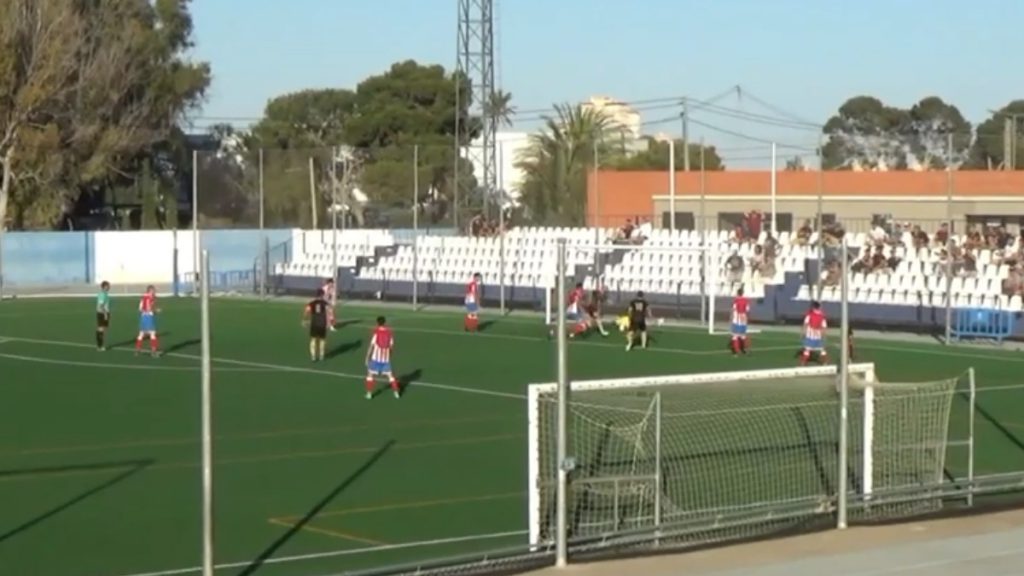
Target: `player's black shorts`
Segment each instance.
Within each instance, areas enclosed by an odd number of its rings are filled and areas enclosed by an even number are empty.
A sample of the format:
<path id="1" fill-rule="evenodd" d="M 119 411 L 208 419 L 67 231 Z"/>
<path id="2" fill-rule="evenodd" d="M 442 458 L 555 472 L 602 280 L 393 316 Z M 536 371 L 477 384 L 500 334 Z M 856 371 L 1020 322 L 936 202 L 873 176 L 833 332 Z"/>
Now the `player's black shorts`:
<path id="1" fill-rule="evenodd" d="M 109 314 L 98 312 L 96 314 L 96 324 L 97 328 L 107 328 L 109 325 Z"/>
<path id="2" fill-rule="evenodd" d="M 630 317 L 629 332 L 645 332 L 647 329 L 646 318 L 640 317 Z"/>
<path id="3" fill-rule="evenodd" d="M 310 324 L 309 334 L 311 338 L 320 339 L 325 339 L 327 336 L 327 331 L 328 333 L 326 322 L 322 323 L 314 322 Z"/>

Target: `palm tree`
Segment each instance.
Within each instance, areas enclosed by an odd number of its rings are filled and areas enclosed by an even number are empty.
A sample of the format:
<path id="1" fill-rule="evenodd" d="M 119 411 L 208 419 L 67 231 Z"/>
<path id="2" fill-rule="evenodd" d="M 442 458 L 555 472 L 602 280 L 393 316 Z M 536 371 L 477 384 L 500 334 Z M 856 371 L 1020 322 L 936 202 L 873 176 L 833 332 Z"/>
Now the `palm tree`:
<path id="1" fill-rule="evenodd" d="M 599 150 L 605 148 L 606 137 L 613 128 L 608 118 L 602 111 L 587 107 L 562 104 L 555 107 L 555 115 L 544 119 L 544 129 L 530 137 L 530 143 L 518 159 L 517 166 L 523 171 L 522 200 L 533 222 L 551 225 L 583 225 L 585 217 L 587 171 L 593 165 L 595 147 Z"/>
<path id="2" fill-rule="evenodd" d="M 516 108 L 511 104 L 512 96 L 510 93 L 500 90 L 491 93 L 489 100 L 484 103 L 484 116 L 493 122 L 493 129 L 500 126 L 511 127 L 516 113 Z"/>

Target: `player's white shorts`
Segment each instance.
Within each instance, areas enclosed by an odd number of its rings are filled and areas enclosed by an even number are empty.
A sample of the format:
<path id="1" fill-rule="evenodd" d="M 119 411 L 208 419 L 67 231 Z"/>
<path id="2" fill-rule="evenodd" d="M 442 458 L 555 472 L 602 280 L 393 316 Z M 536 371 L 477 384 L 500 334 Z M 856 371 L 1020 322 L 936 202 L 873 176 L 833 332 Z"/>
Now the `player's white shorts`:
<path id="1" fill-rule="evenodd" d="M 371 360 L 368 364 L 368 371 L 370 374 L 379 375 L 388 374 L 392 371 L 390 362 L 379 361 Z"/>

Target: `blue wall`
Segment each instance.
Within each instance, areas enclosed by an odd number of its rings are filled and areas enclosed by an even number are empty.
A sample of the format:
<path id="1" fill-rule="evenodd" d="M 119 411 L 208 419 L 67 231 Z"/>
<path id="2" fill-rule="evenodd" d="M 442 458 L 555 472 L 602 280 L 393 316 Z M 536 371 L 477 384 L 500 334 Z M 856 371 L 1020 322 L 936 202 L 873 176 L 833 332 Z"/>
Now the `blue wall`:
<path id="1" fill-rule="evenodd" d="M 4 234 L 2 270 L 4 284 L 12 286 L 33 286 L 87 283 L 92 281 L 94 262 L 92 232 L 9 232 Z"/>
<path id="2" fill-rule="evenodd" d="M 271 248 L 277 245 L 290 240 L 292 236 L 292 230 L 268 230 L 264 231 L 254 230 L 213 230 L 201 232 L 201 244 L 204 249 L 209 251 L 211 272 L 224 272 L 246 270 L 252 269 L 263 248 L 263 238 L 265 234 Z"/>

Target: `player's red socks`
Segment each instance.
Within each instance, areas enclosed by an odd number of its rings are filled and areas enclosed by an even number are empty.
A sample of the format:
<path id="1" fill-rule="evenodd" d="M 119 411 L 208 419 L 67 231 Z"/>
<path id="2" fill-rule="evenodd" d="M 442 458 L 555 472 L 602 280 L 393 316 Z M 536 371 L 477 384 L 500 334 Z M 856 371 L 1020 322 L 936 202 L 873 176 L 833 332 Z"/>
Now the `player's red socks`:
<path id="1" fill-rule="evenodd" d="M 806 365 L 810 358 L 810 352 L 809 350 L 805 350 L 801 353 L 800 358 L 800 364 L 802 365 Z"/>
<path id="2" fill-rule="evenodd" d="M 143 343 L 143 339 L 141 337 L 136 339 L 136 341 L 135 345 L 136 351 L 141 351 Z"/>
<path id="3" fill-rule="evenodd" d="M 365 387 L 367 393 L 373 393 L 376 387 L 375 383 L 375 379 L 371 377 L 367 377 L 365 381 Z"/>
<path id="4" fill-rule="evenodd" d="M 400 385 L 397 379 L 393 377 L 392 376 L 389 381 L 392 391 L 396 393 L 396 394 L 400 392 Z"/>
<path id="5" fill-rule="evenodd" d="M 579 323 L 575 325 L 574 332 L 576 335 L 582 334 L 587 331 L 588 325 L 585 323 Z"/>
<path id="6" fill-rule="evenodd" d="M 740 340 L 740 346 L 741 350 L 745 355 L 749 351 L 750 345 L 750 341 L 748 336 L 743 336 Z"/>
<path id="7" fill-rule="evenodd" d="M 477 331 L 478 327 L 478 319 L 475 317 L 468 316 L 465 318 L 465 322 L 464 326 L 466 331 L 473 332 Z"/>
<path id="8" fill-rule="evenodd" d="M 740 353 L 742 346 L 738 337 L 734 337 L 731 339 L 730 346 L 732 351 L 734 355 Z"/>
<path id="9" fill-rule="evenodd" d="M 154 337 L 150 339 L 150 348 L 153 353 L 156 353 L 158 350 L 158 338 Z"/>

